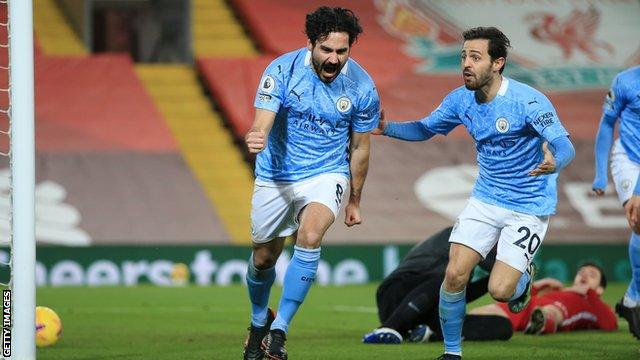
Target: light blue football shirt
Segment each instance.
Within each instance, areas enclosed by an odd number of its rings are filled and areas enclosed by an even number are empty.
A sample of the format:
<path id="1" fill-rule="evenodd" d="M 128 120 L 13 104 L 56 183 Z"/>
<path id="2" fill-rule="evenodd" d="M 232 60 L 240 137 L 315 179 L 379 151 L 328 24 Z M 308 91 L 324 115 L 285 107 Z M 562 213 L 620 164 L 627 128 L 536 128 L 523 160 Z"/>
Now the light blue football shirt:
<path id="1" fill-rule="evenodd" d="M 380 109 L 379 98 L 373 81 L 363 68 L 354 60 L 349 59 L 337 77 L 330 83 L 325 83 L 320 80 L 311 63 L 311 52 L 304 48 L 279 56 L 266 69 L 259 84 L 254 106 L 277 113 L 274 124 L 269 134 L 266 148 L 256 158 L 255 174 L 259 180 L 278 182 L 295 182 L 325 173 L 340 173 L 349 176 L 349 144 L 351 131 L 365 133 L 377 127 Z"/>
<path id="2" fill-rule="evenodd" d="M 640 65 L 626 70 L 618 74 L 613 81 L 612 86 L 606 98 L 603 108 L 603 112 L 608 116 L 620 119 L 619 132 L 619 137 L 622 145 L 626 151 L 629 158 L 636 163 L 640 163 Z"/>
<path id="3" fill-rule="evenodd" d="M 529 86 L 511 79 L 503 77 L 501 86 L 496 97 L 488 103 L 477 103 L 474 92 L 462 86 L 449 93 L 437 109 L 420 121 L 426 128 L 435 133 L 446 135 L 458 125 L 463 124 L 476 143 L 477 161 L 479 168 L 479 175 L 475 183 L 472 196 L 484 202 L 522 213 L 537 215 L 549 215 L 555 213 L 557 201 L 557 173 L 539 176 L 528 175 L 543 159 L 542 145 L 543 141 L 551 142 L 561 136 L 569 136 L 561 123 L 554 108 L 545 95 Z"/>

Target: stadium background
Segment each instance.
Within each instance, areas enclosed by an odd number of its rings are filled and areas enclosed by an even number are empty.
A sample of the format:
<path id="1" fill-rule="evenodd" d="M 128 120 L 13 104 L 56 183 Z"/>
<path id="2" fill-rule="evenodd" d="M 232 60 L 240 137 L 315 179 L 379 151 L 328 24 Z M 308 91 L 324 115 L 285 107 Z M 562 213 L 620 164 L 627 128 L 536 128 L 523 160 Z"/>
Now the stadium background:
<path id="1" fill-rule="evenodd" d="M 365 31 L 351 55 L 369 71 L 378 87 L 385 112 L 390 119 L 411 120 L 428 114 L 448 91 L 460 84 L 458 65 L 460 30 L 477 25 L 494 25 L 504 29 L 514 44 L 505 75 L 530 83 L 548 93 L 577 148 L 576 160 L 560 175 L 558 214 L 553 218 L 545 245 L 537 259 L 544 274 L 567 280 L 581 259 L 594 258 L 603 264 L 615 282 L 629 279 L 626 221 L 612 189 L 605 198 L 589 196 L 593 171 L 593 144 L 603 99 L 614 74 L 640 61 L 640 2 L 636 1 L 384 0 L 358 1 L 231 0 L 155 1 L 35 0 L 34 7 L 36 50 L 36 191 L 37 281 L 39 285 L 134 285 L 140 283 L 171 285 L 175 262 L 189 265 L 192 283 L 201 285 L 239 283 L 244 277 L 249 249 L 249 211 L 252 186 L 252 159 L 244 152 L 241 140 L 253 118 L 253 95 L 262 70 L 276 55 L 304 46 L 304 15 L 321 4 L 351 7 L 361 19 Z M 323 257 L 318 278 L 318 284 L 349 284 L 380 280 L 412 245 L 453 222 L 471 190 L 476 171 L 473 142 L 462 128 L 447 137 L 424 143 L 403 143 L 380 137 L 373 138 L 371 164 L 362 206 L 364 224 L 348 230 L 339 217 L 323 242 Z M 8 163 L 1 161 L 0 233 L 7 240 L 9 231 Z M 290 252 L 286 252 L 277 266 L 284 269 Z M 0 261 L 10 257 L 7 248 L 0 250 Z"/>

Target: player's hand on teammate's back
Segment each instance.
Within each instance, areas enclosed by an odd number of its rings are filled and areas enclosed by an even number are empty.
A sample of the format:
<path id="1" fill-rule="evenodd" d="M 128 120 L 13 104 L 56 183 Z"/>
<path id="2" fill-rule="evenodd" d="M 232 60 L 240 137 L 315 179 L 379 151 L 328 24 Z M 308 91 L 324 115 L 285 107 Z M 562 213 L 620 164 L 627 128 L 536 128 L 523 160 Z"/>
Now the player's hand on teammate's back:
<path id="1" fill-rule="evenodd" d="M 362 221 L 360 213 L 360 209 L 358 205 L 351 203 L 349 203 L 345 208 L 345 224 L 349 227 L 350 227 L 354 225 L 361 224 Z"/>
<path id="2" fill-rule="evenodd" d="M 640 195 L 634 195 L 628 200 L 624 206 L 626 218 L 631 228 L 635 233 L 640 234 Z"/>
<path id="3" fill-rule="evenodd" d="M 384 111 L 383 109 L 380 111 L 380 115 L 378 124 L 377 128 L 373 129 L 371 132 L 372 135 L 382 135 L 387 123 L 385 119 L 384 118 Z"/>
<path id="4" fill-rule="evenodd" d="M 250 129 L 248 133 L 247 133 L 245 137 L 245 141 L 247 148 L 250 153 L 258 153 L 264 149 L 266 142 L 265 135 L 263 131 L 254 129 Z"/>
<path id="5" fill-rule="evenodd" d="M 552 153 L 549 149 L 547 143 L 545 142 L 542 147 L 543 152 L 544 156 L 543 161 L 533 170 L 528 174 L 531 176 L 536 176 L 550 174 L 556 170 L 556 166 L 555 159 Z"/>

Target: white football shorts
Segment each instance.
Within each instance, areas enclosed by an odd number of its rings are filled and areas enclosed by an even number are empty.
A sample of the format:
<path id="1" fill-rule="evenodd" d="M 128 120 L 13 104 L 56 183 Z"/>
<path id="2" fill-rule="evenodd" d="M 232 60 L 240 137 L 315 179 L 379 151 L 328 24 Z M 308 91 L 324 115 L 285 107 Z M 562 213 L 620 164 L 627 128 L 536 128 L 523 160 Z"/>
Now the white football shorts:
<path id="1" fill-rule="evenodd" d="M 630 199 L 633 193 L 640 171 L 640 164 L 630 160 L 626 152 L 619 139 L 617 139 L 614 144 L 611 155 L 611 173 L 620 202 L 623 203 Z"/>
<path id="2" fill-rule="evenodd" d="M 298 217 L 301 210 L 310 203 L 315 202 L 326 206 L 333 212 L 335 220 L 340 210 L 343 197 L 349 184 L 349 179 L 343 174 L 330 173 L 319 175 L 302 181 L 291 183 L 256 181 L 254 187 L 251 215 L 251 228 L 253 243 L 265 243 L 277 237 L 285 237 L 293 234 L 299 227 Z"/>
<path id="3" fill-rule="evenodd" d="M 525 271 L 544 239 L 548 228 L 549 216 L 541 216 L 525 214 L 482 202 L 472 197 L 458 218 L 450 237 L 449 242 L 462 244 L 473 249 L 485 258 L 494 246 L 498 244 L 496 259 L 505 263 L 521 272 Z"/>

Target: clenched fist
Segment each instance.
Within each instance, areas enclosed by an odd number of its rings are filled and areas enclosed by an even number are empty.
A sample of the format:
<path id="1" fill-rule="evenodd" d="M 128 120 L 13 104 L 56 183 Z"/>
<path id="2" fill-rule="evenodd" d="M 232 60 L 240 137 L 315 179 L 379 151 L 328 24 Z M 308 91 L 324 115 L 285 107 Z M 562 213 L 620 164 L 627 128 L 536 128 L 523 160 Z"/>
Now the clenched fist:
<path id="1" fill-rule="evenodd" d="M 248 151 L 254 154 L 258 153 L 263 150 L 266 144 L 266 137 L 264 131 L 259 130 L 255 129 L 251 129 L 245 136 L 245 142 L 247 146 Z"/>

